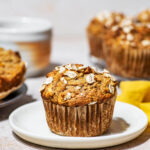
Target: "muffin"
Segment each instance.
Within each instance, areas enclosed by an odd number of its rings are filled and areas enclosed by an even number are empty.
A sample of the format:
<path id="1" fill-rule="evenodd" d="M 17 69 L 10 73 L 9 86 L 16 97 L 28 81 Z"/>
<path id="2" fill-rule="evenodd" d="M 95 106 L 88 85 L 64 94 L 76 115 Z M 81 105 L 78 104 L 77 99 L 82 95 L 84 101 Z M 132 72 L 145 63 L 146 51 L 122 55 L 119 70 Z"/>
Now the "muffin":
<path id="1" fill-rule="evenodd" d="M 84 137 L 97 136 L 102 134 L 106 132 L 109 127 L 111 123 L 116 96 L 117 93 L 116 88 L 117 83 L 114 78 L 110 75 L 108 71 L 105 70 L 102 72 L 93 67 L 87 67 L 80 64 L 67 64 L 69 65 L 60 66 L 56 67 L 53 71 L 47 74 L 47 78 L 40 90 L 45 110 L 47 123 L 51 131 L 55 133 L 60 135 L 71 136 Z"/>
<path id="2" fill-rule="evenodd" d="M 97 16 L 92 19 L 87 28 L 87 35 L 89 43 L 90 51 L 90 55 L 93 56 L 98 59 L 102 62 L 104 60 L 103 43 L 103 42 L 105 35 L 111 27 L 116 25 L 125 17 L 124 14 L 115 12 L 109 12 L 106 11 L 99 13 Z"/>
<path id="3" fill-rule="evenodd" d="M 22 84 L 24 80 L 24 75 L 26 70 L 24 62 L 22 61 L 20 56 L 18 52 L 14 52 L 10 50 L 7 51 L 1 48 L 0 49 L 0 99 L 2 99 L 9 95 L 11 93 L 19 88 Z"/>
<path id="4" fill-rule="evenodd" d="M 150 77 L 150 30 L 147 24 L 135 23 L 132 19 L 126 18 L 121 21 L 119 25 L 112 27 L 105 37 L 105 39 L 103 43 L 105 59 L 108 70 L 117 75 L 129 78 L 146 78 Z"/>
<path id="5" fill-rule="evenodd" d="M 137 19 L 139 22 L 146 23 L 150 23 L 150 9 L 147 9 L 143 11 L 138 14 Z"/>

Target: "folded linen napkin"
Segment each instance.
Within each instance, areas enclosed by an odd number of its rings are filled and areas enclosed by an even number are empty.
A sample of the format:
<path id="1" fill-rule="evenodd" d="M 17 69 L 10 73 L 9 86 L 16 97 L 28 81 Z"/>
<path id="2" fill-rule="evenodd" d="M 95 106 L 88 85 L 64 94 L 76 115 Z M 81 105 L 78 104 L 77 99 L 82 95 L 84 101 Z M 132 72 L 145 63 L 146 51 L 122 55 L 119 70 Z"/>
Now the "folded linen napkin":
<path id="1" fill-rule="evenodd" d="M 149 126 L 150 124 L 150 81 L 122 81 L 120 84 L 121 94 L 117 96 L 117 100 L 119 101 L 128 103 L 136 106 L 143 110 L 146 114 L 148 118 L 149 122 Z"/>

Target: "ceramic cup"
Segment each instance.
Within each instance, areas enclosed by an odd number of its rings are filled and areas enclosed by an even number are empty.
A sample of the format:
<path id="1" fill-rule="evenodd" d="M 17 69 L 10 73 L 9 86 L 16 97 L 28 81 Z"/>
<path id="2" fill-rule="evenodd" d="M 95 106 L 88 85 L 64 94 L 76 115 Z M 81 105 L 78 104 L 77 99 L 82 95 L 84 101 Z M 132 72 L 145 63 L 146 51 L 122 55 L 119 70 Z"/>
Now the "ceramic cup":
<path id="1" fill-rule="evenodd" d="M 23 60 L 26 62 L 27 66 L 27 76 L 33 76 L 39 73 L 47 67 L 50 61 L 51 48 L 52 28 L 51 23 L 48 21 L 43 19 L 37 18 L 28 18 L 24 17 L 22 18 L 18 18 L 14 17 L 16 18 L 0 18 L 0 47 L 7 49 L 11 49 L 15 51 L 19 51 L 21 55 Z"/>

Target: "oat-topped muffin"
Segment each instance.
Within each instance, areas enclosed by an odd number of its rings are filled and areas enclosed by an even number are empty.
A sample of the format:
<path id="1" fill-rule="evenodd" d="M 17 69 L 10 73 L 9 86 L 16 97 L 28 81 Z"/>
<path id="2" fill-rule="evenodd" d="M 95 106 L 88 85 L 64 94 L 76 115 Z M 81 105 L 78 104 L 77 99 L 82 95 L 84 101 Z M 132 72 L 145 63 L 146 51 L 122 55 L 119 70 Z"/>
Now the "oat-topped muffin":
<path id="1" fill-rule="evenodd" d="M 109 12 L 106 11 L 99 13 L 97 16 L 92 19 L 87 28 L 87 31 L 88 39 L 90 47 L 90 51 L 91 55 L 101 60 L 104 59 L 103 48 L 103 40 L 105 36 L 105 35 L 111 27 L 119 24 L 121 20 L 125 17 L 124 14 L 115 12 Z"/>
<path id="2" fill-rule="evenodd" d="M 140 78 L 146 77 L 144 78 L 150 77 L 150 30 L 148 26 L 146 24 L 136 23 L 131 19 L 127 18 L 124 18 L 120 23 L 120 24 L 113 27 L 110 30 L 107 34 L 105 38 L 104 47 L 104 52 L 108 69 L 113 73 L 124 77 L 134 78 L 135 77 L 142 77 Z"/>
<path id="3" fill-rule="evenodd" d="M 137 18 L 139 22 L 148 23 L 150 23 L 150 9 L 147 9 L 139 13 Z"/>
<path id="4" fill-rule="evenodd" d="M 49 128 L 50 127 L 51 131 L 57 134 L 71 136 L 95 136 L 103 134 L 109 127 L 112 119 L 113 110 L 116 97 L 116 87 L 117 83 L 111 75 L 106 71 L 101 72 L 93 67 L 88 67 L 78 64 L 68 64 L 68 65 L 56 67 L 53 71 L 47 74 L 47 78 L 41 89 L 41 94 L 43 101 L 46 113 L 46 117 Z"/>
<path id="5" fill-rule="evenodd" d="M 4 98 L 11 93 L 19 88 L 22 84 L 24 80 L 25 69 L 25 65 L 23 61 L 22 61 L 20 56 L 18 52 L 14 52 L 10 50 L 7 51 L 1 48 L 0 49 L 0 99 L 2 99 Z"/>

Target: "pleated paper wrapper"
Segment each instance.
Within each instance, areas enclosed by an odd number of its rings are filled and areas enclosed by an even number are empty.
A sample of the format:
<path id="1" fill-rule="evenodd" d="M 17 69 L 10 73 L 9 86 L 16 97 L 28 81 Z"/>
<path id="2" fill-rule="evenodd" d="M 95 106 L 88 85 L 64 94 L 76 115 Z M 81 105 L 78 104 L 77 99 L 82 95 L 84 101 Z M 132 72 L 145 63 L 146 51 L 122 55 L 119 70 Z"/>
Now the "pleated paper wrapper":
<path id="1" fill-rule="evenodd" d="M 108 45 L 104 43 L 104 53 L 106 61 L 106 66 L 107 64 L 108 70 L 109 70 L 113 73 L 117 75 L 129 78 L 150 78 L 150 50 L 146 50 L 130 49 L 123 49 L 120 47 L 114 48 L 109 45 L 108 47 Z"/>
<path id="2" fill-rule="evenodd" d="M 44 105 L 46 114 L 46 117 L 47 123 L 51 131 L 55 133 L 60 135 L 73 136 L 83 137 L 96 136 L 100 135 L 107 131 L 111 123 L 114 107 L 116 96 L 115 94 L 113 97 L 105 100 L 101 103 L 96 103 L 92 105 L 78 106 L 74 107 L 70 107 L 57 104 L 54 103 L 49 100 L 43 100 Z"/>

